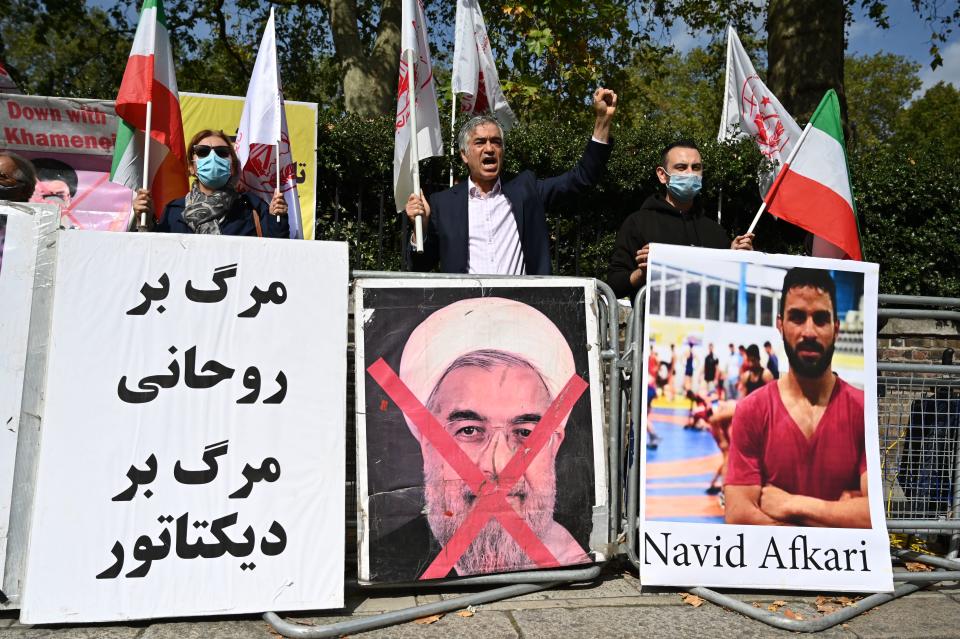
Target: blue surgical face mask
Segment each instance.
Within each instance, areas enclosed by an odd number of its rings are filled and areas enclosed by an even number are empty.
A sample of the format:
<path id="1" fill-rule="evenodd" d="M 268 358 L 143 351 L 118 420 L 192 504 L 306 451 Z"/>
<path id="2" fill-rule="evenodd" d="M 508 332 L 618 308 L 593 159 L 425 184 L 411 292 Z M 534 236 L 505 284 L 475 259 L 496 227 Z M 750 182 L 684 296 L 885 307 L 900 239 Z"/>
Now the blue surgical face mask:
<path id="1" fill-rule="evenodd" d="M 196 159 L 197 175 L 198 179 L 207 187 L 213 189 L 218 189 L 226 184 L 231 176 L 231 158 L 221 158 L 216 154 L 211 152 L 205 157 Z"/>
<path id="2" fill-rule="evenodd" d="M 667 188 L 672 195 L 677 199 L 681 201 L 687 201 L 691 200 L 700 193 L 702 185 L 702 177 L 699 175 L 689 173 L 685 174 L 669 174 L 669 180 L 667 184 Z"/>

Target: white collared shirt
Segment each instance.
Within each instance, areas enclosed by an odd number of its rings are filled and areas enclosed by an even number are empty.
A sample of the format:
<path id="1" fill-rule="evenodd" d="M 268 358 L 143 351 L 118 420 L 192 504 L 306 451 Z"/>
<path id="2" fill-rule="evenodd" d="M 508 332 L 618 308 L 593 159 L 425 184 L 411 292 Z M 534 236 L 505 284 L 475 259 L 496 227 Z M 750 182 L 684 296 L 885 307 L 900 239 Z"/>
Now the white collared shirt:
<path id="1" fill-rule="evenodd" d="M 525 263 L 519 234 L 511 203 L 502 192 L 500 178 L 489 192 L 485 194 L 468 177 L 468 207 L 469 235 L 468 274 L 496 274 L 519 275 L 525 274 Z"/>

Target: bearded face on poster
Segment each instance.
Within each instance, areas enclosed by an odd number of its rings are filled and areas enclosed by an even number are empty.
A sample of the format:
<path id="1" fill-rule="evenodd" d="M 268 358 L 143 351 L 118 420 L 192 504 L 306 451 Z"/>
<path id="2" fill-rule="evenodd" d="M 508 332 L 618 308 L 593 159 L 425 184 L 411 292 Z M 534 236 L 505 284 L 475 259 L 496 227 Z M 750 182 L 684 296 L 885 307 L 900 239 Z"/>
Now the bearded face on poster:
<path id="1" fill-rule="evenodd" d="M 411 334 L 401 358 L 400 377 L 417 397 L 427 396 L 426 407 L 483 475 L 485 489 L 507 492 L 506 501 L 524 520 L 530 529 L 562 564 L 587 562 L 588 558 L 567 530 L 553 520 L 556 497 L 556 456 L 565 436 L 566 417 L 550 435 L 546 447 L 530 461 L 525 472 L 512 487 L 503 484 L 504 472 L 518 451 L 524 451 L 533 432 L 564 385 L 574 373 L 573 356 L 565 340 L 552 322 L 530 306 L 500 298 L 482 298 L 460 301 L 434 313 Z M 427 519 L 431 533 L 444 548 L 466 521 L 479 495 L 459 476 L 433 444 L 428 441 L 409 417 L 405 417 L 412 434 L 419 440 L 424 462 L 424 485 Z M 480 531 L 455 565 L 458 574 L 477 574 L 523 568 L 529 561 L 523 547 L 499 522 L 492 521 Z M 524 343 L 521 352 L 479 347 L 470 336 L 477 335 L 476 327 L 513 324 L 512 340 Z"/>
<path id="2" fill-rule="evenodd" d="M 438 308 L 417 324 L 402 345 L 396 377 L 382 359 L 366 367 L 376 384 L 401 410 L 403 422 L 416 448 L 405 455 L 397 444 L 383 456 L 368 454 L 368 467 L 387 463 L 420 485 L 417 513 L 404 517 L 397 511 L 413 506 L 408 497 L 370 477 L 370 567 L 375 580 L 429 579 L 586 563 L 590 561 L 583 534 L 590 520 L 590 508 L 570 504 L 570 456 L 592 458 L 583 441 L 587 419 L 576 425 L 572 412 L 579 399 L 586 400 L 586 371 L 579 371 L 568 339 L 544 313 L 525 303 L 500 297 L 465 298 Z M 367 411 L 367 437 L 376 440 L 371 411 Z M 396 507 L 381 505 L 383 495 L 390 495 Z"/>

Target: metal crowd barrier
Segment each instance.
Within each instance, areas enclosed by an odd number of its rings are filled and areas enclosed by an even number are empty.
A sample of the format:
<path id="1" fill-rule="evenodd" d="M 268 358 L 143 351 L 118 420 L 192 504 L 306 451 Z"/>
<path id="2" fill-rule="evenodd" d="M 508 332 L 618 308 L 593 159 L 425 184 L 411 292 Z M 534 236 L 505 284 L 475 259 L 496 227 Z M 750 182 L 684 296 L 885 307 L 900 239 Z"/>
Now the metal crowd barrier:
<path id="1" fill-rule="evenodd" d="M 589 582 L 599 577 L 604 564 L 596 563 L 585 567 L 510 573 L 400 584 L 368 585 L 348 584 L 348 588 L 369 591 L 401 588 L 430 590 L 495 585 L 499 587 L 442 601 L 326 625 L 306 625 L 286 620 L 273 612 L 264 613 L 263 619 L 282 636 L 309 639 L 340 636 L 372 630 L 432 615 L 444 613 L 556 587 L 565 584 Z M 620 366 L 617 298 L 606 283 L 594 279 L 597 293 L 601 373 L 604 378 L 604 402 L 610 404 L 606 415 L 608 471 L 608 530 L 605 562 L 617 553 L 621 519 L 620 498 L 621 494 L 620 439 Z M 351 279 L 474 279 L 469 276 L 421 273 L 354 271 Z M 538 276 L 482 276 L 482 279 L 503 279 L 507 283 L 523 280 L 562 280 L 570 278 Z M 348 513 L 355 521 L 356 511 L 350 508 L 358 502 L 355 494 L 347 496 Z M 352 366 L 354 353 L 353 348 L 348 349 L 348 369 Z M 352 493 L 356 485 L 355 480 L 347 489 Z M 352 452 L 349 443 L 352 439 L 348 434 L 348 456 Z"/>
<path id="2" fill-rule="evenodd" d="M 748 604 L 709 588 L 691 585 L 689 592 L 721 606 L 780 629 L 801 632 L 818 632 L 847 621 L 872 608 L 941 581 L 960 581 L 960 383 L 960 365 L 877 362 L 879 436 L 881 463 L 888 531 L 917 534 L 949 533 L 949 550 L 943 558 L 906 549 L 891 548 L 892 561 L 924 563 L 933 569 L 929 572 L 894 571 L 895 591 L 874 594 L 836 612 L 809 620 L 792 619 Z M 623 547 L 630 563 L 639 571 L 639 455 L 643 454 L 641 427 L 644 305 L 646 290 L 641 288 L 635 299 L 628 322 L 621 368 L 629 373 L 629 415 L 623 410 L 624 446 L 621 456 L 627 469 Z M 960 322 L 960 311 L 947 309 L 960 309 L 960 298 L 879 295 L 878 319 L 933 319 Z"/>

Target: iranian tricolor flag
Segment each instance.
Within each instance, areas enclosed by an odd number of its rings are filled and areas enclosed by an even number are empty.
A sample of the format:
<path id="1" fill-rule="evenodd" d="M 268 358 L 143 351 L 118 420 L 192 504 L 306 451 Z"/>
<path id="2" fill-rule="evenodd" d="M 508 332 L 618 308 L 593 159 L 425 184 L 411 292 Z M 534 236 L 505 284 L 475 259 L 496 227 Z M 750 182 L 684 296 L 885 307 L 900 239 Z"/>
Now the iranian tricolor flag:
<path id="1" fill-rule="evenodd" d="M 173 61 L 161 0 L 144 0 L 134 41 L 116 101 L 115 111 L 120 118 L 110 180 L 131 189 L 150 188 L 155 214 L 159 218 L 168 202 L 186 194 L 188 189 L 183 128 Z M 149 128 L 149 155 L 145 155 L 146 132 Z"/>
<path id="2" fill-rule="evenodd" d="M 859 229 L 847 164 L 838 97 L 832 88 L 825 95 L 776 179 L 765 200 L 766 207 L 773 214 L 808 231 L 818 238 L 835 246 L 843 256 L 858 260 L 863 260 Z"/>

